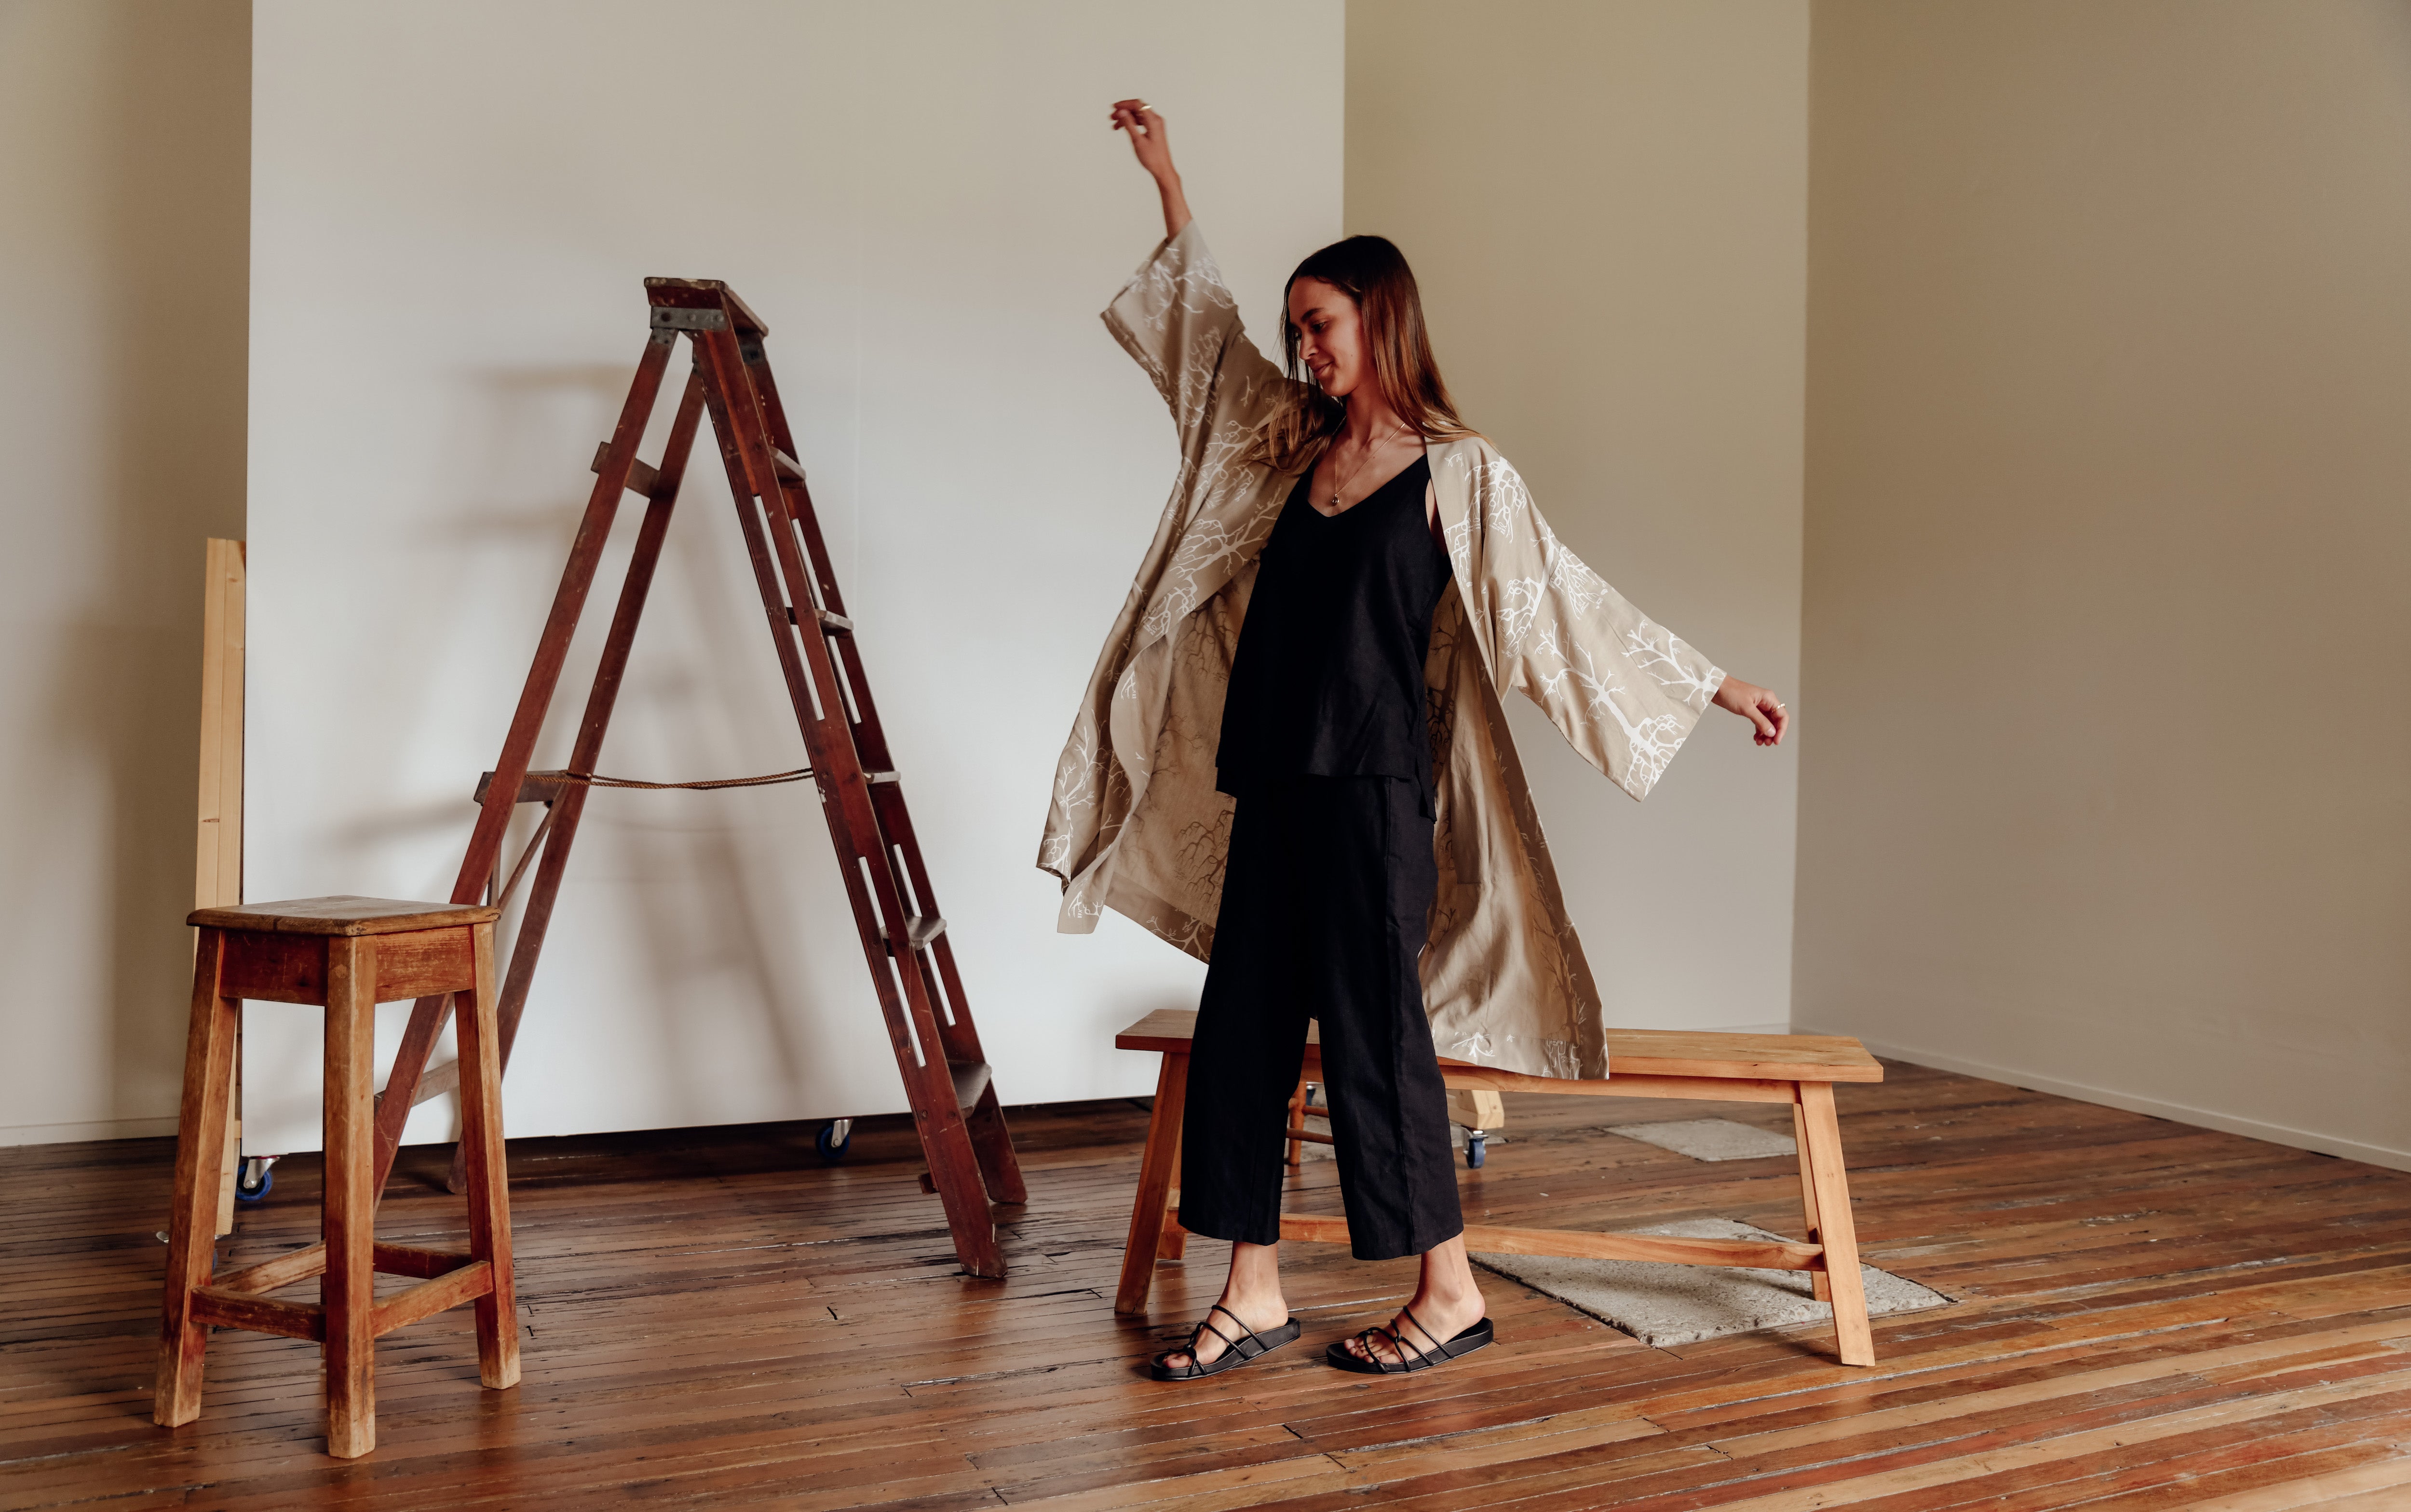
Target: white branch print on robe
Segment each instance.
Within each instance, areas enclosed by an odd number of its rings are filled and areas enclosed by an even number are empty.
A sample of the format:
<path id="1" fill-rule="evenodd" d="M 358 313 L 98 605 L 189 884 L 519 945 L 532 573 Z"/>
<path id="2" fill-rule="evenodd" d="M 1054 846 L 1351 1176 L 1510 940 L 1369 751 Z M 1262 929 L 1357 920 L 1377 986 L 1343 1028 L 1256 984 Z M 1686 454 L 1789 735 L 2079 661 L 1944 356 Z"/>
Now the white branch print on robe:
<path id="1" fill-rule="evenodd" d="M 1511 465 L 1485 447 L 1466 457 L 1474 505 L 1447 538 L 1460 580 L 1498 585 L 1487 601 L 1493 667 L 1500 689 L 1520 688 L 1541 706 L 1579 752 L 1637 799 L 1658 780 L 1721 683 L 1724 673 L 1667 630 L 1647 619 L 1557 538 Z"/>

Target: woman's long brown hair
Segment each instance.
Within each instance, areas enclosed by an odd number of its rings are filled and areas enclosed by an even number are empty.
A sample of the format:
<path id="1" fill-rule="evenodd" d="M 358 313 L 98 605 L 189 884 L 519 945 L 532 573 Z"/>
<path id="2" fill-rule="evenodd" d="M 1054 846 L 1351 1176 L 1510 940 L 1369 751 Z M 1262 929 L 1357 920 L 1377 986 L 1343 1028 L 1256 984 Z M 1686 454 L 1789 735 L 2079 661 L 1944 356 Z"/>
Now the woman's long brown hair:
<path id="1" fill-rule="evenodd" d="M 1432 354 L 1414 277 L 1398 248 L 1384 237 L 1357 235 L 1322 248 L 1300 263 L 1283 288 L 1281 324 L 1284 370 L 1292 384 L 1290 399 L 1263 424 L 1248 457 L 1279 472 L 1298 472 L 1313 465 L 1346 425 L 1346 403 L 1322 393 L 1300 362 L 1301 333 L 1288 316 L 1289 293 L 1302 278 L 1326 282 L 1357 305 L 1375 381 L 1383 399 L 1408 427 L 1428 442 L 1477 435 L 1459 417 Z"/>

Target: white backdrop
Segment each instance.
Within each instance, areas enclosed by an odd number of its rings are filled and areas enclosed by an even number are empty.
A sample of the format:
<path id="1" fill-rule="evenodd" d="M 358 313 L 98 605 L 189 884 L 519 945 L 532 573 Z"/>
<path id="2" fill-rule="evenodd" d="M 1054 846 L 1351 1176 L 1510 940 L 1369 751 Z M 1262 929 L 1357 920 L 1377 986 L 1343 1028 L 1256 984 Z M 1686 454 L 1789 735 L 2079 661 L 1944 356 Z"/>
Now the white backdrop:
<path id="1" fill-rule="evenodd" d="M 728 279 L 772 327 L 769 348 L 1000 1089 L 1012 1103 L 1146 1092 L 1149 1067 L 1109 1049 L 1112 1030 L 1150 1008 L 1192 1005 L 1204 967 L 1115 915 L 1087 938 L 1053 933 L 1058 886 L 1032 865 L 1059 741 L 1167 491 L 1176 459 L 1161 402 L 1095 315 L 1162 232 L 1152 190 L 1103 118 L 1112 98 L 1142 94 L 1166 109 L 1193 204 L 1261 338 L 1289 266 L 1340 231 L 1342 6 L 1336 0 L 1168 5 L 798 4 L 789 0 L 357 6 L 258 0 L 254 55 L 248 895 L 446 895 L 474 816 L 470 789 L 496 755 L 590 480 L 645 336 L 644 275 Z M 589 809 L 506 1087 L 514 1136 L 886 1112 L 904 1104 L 812 789 L 805 784 L 714 795 L 597 792 Z M 709 442 L 700 445 L 600 769 L 655 779 L 753 774 L 803 762 Z M 247 1012 L 246 1141 L 255 1151 L 316 1148 L 318 1030 L 309 1010 L 255 1004 Z M 536 764 L 561 764 L 634 524 L 632 509 L 600 579 Z M 450 1137 L 448 1098 L 418 1110 L 409 1139 Z M 380 1017 L 387 1056 L 407 1005 Z"/>

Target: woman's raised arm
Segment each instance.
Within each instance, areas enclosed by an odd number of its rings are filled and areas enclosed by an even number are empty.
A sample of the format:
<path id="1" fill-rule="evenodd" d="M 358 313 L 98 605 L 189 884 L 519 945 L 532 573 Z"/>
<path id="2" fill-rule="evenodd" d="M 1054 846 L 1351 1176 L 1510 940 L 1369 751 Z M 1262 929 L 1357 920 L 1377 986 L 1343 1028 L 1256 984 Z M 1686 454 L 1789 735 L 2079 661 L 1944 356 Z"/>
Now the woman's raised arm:
<path id="1" fill-rule="evenodd" d="M 1192 218 L 1184 196 L 1181 182 L 1172 161 L 1162 116 L 1142 100 L 1133 98 L 1116 102 L 1111 110 L 1111 128 L 1128 132 L 1136 159 L 1156 182 L 1162 202 L 1167 240 L 1176 236 Z"/>

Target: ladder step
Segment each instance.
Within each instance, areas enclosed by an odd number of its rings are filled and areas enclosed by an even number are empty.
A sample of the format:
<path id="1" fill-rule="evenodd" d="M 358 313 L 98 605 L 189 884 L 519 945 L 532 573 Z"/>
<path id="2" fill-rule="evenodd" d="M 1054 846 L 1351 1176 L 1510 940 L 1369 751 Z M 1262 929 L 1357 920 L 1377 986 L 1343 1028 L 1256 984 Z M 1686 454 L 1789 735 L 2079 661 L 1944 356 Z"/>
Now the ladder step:
<path id="1" fill-rule="evenodd" d="M 525 775 L 516 802 L 550 804 L 559 797 L 566 776 L 564 770 L 529 771 Z M 490 770 L 482 774 L 476 785 L 473 801 L 482 807 L 495 774 Z"/>
<path id="2" fill-rule="evenodd" d="M 815 609 L 815 614 L 822 628 L 830 632 L 851 634 L 854 630 L 854 622 L 850 618 L 823 609 Z M 795 608 L 791 604 L 786 613 L 791 623 L 797 622 Z"/>
<path id="3" fill-rule="evenodd" d="M 900 774 L 894 770 L 884 769 L 881 770 L 867 770 L 865 774 L 866 781 L 871 785 L 887 784 L 900 783 Z"/>
<path id="4" fill-rule="evenodd" d="M 971 1063 L 949 1063 L 948 1069 L 953 1081 L 958 1110 L 969 1110 L 976 1103 L 991 1080 L 991 1067 L 983 1061 Z"/>
<path id="5" fill-rule="evenodd" d="M 639 459 L 632 459 L 626 487 L 631 491 L 650 499 L 658 483 L 658 470 Z M 589 470 L 597 475 L 601 474 L 610 443 L 606 442 L 599 444 Z"/>
<path id="6" fill-rule="evenodd" d="M 907 918 L 905 927 L 907 949 L 913 951 L 923 950 L 944 930 L 947 923 L 942 916 L 912 915 Z M 894 949 L 894 937 L 883 924 L 882 933 L 883 938 L 887 940 L 891 954 Z"/>
<path id="7" fill-rule="evenodd" d="M 799 463 L 787 454 L 773 447 L 773 458 L 776 469 L 782 479 L 801 484 L 804 480 L 804 472 Z"/>

